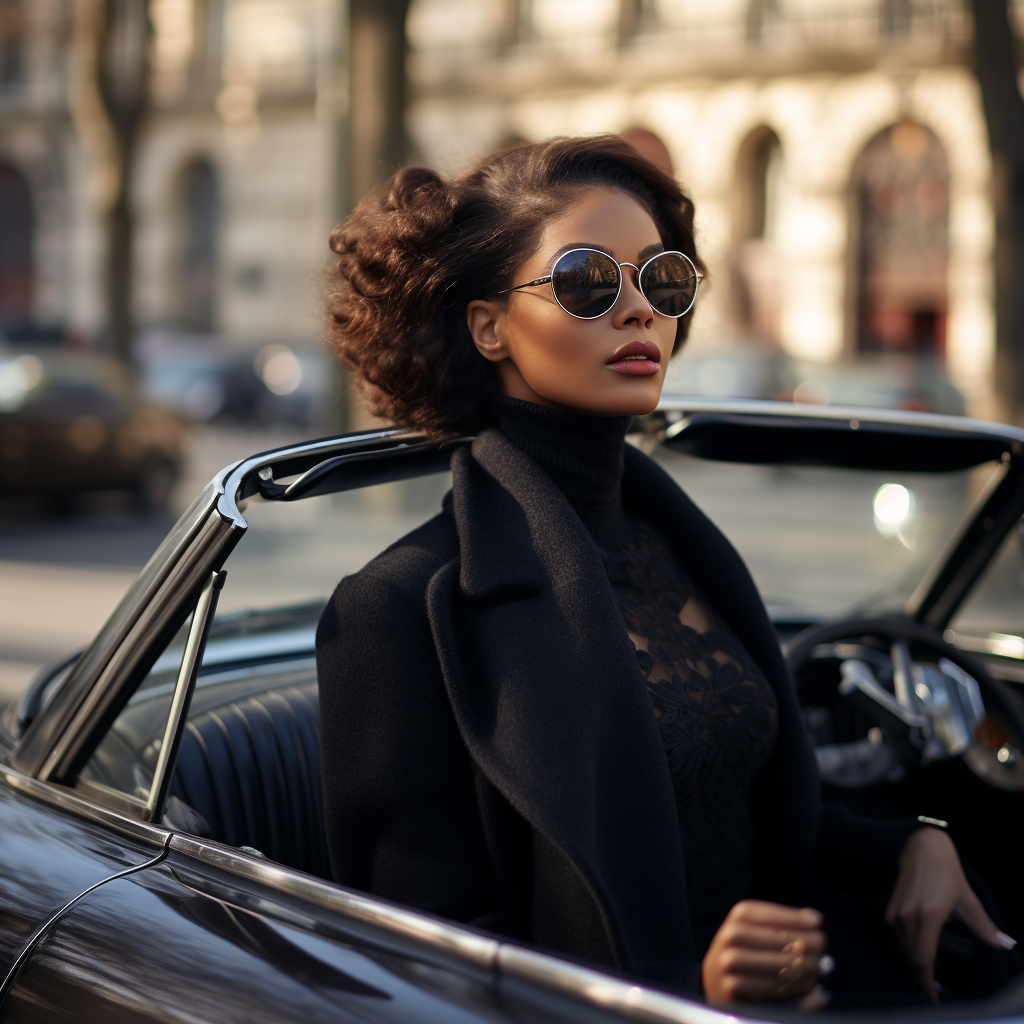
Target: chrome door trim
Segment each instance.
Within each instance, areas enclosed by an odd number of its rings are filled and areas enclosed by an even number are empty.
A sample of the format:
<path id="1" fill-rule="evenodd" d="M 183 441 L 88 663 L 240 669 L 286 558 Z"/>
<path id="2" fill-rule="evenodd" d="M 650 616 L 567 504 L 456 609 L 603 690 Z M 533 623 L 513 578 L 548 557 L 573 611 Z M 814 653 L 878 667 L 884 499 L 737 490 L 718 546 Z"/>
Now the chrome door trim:
<path id="1" fill-rule="evenodd" d="M 147 823 L 106 806 L 93 803 L 67 788 L 53 783 L 44 782 L 26 775 L 6 765 L 0 764 L 0 785 L 4 785 L 20 794 L 47 804 L 60 810 L 114 830 L 130 838 L 161 847 L 165 847 L 171 835 L 170 830 L 158 825 Z"/>
<path id="2" fill-rule="evenodd" d="M 499 945 L 498 941 L 420 913 L 322 880 L 214 841 L 176 833 L 171 837 L 169 849 L 183 855 L 361 922 L 378 926 L 394 934 L 428 944 L 433 948 L 485 969 L 493 968 Z"/>
<path id="3" fill-rule="evenodd" d="M 736 1024 L 746 1018 L 716 1010 L 698 1002 L 631 983 L 588 968 L 471 931 L 458 925 L 328 882 L 216 842 L 176 833 L 170 839 L 169 850 L 349 918 L 425 945 L 435 952 L 450 955 L 474 967 L 494 972 L 500 987 L 502 974 L 628 1017 L 658 1024 Z"/>
<path id="4" fill-rule="evenodd" d="M 735 1024 L 748 1019 L 689 999 L 627 982 L 599 971 L 570 963 L 557 957 L 516 946 L 510 943 L 501 943 L 498 951 L 497 964 L 499 975 L 517 979 L 587 1002 L 622 1016 L 658 1024 Z"/>

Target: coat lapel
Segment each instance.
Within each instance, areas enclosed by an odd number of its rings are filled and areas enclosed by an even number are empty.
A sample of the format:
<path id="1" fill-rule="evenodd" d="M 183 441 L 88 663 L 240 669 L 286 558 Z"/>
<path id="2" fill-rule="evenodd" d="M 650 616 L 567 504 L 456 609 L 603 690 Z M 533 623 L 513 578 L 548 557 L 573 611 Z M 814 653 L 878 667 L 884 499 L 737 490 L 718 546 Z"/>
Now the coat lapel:
<path id="1" fill-rule="evenodd" d="M 561 854 L 575 881 L 551 887 L 590 901 L 589 914 L 601 920 L 614 960 L 624 969 L 680 985 L 692 985 L 696 976 L 678 820 L 665 754 L 639 669 L 596 546 L 570 505 L 542 470 L 500 433 L 491 429 L 453 456 L 453 508 L 461 555 L 436 573 L 428 587 L 428 612 L 448 693 L 464 741 L 482 772 L 548 845 Z M 564 931 L 580 908 L 559 908 L 557 894 L 536 912 L 568 919 L 549 922 L 552 933 Z M 544 922 L 535 922 L 537 939 L 543 943 Z"/>

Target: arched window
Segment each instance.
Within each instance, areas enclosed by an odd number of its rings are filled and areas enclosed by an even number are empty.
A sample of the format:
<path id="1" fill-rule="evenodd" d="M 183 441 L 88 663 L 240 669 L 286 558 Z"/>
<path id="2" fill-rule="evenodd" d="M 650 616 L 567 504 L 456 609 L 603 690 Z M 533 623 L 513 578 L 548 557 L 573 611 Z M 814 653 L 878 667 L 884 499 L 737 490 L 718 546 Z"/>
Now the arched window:
<path id="1" fill-rule="evenodd" d="M 22 326 L 30 319 L 33 287 L 33 217 L 31 192 L 25 177 L 10 165 L 0 163 L 0 329 Z"/>
<path id="2" fill-rule="evenodd" d="M 937 137 L 925 127 L 906 120 L 880 133 L 863 149 L 854 169 L 854 198 L 859 225 L 855 288 L 856 302 L 856 348 L 861 351 L 887 351 L 939 355 L 944 354 L 947 296 L 948 230 L 948 169 L 945 153 Z"/>
<path id="3" fill-rule="evenodd" d="M 778 337 L 779 280 L 776 238 L 784 187 L 782 152 L 778 137 L 769 127 L 759 126 L 748 134 L 738 150 L 732 200 L 733 251 L 732 267 L 733 307 L 739 333 L 761 340 L 776 341 Z"/>
<path id="4" fill-rule="evenodd" d="M 212 332 L 215 327 L 219 206 L 216 174 L 206 161 L 195 161 L 185 168 L 181 183 L 182 242 L 180 256 L 180 311 L 183 325 L 195 331 Z"/>

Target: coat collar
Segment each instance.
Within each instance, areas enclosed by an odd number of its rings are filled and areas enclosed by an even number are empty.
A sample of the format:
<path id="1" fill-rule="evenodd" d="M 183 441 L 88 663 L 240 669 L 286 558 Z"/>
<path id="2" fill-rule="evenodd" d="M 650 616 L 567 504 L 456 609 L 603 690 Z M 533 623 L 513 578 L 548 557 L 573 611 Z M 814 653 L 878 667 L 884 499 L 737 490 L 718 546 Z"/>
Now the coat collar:
<path id="1" fill-rule="evenodd" d="M 463 595 L 472 601 L 485 602 L 539 593 L 549 578 L 535 547 L 534 536 L 555 529 L 569 545 L 587 544 L 589 536 L 565 497 L 540 467 L 499 431 L 490 427 L 479 434 L 469 450 L 461 449 L 451 457 L 455 483 L 452 499 L 461 559 L 459 582 Z"/>

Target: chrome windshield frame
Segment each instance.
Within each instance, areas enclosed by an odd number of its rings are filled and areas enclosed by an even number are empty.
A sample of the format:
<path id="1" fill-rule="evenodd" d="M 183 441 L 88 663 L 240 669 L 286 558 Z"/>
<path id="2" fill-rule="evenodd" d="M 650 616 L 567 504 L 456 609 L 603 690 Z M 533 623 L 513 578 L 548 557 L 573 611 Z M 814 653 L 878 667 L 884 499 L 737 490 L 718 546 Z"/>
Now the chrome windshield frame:
<path id="1" fill-rule="evenodd" d="M 437 450 L 424 436 L 394 427 L 344 434 L 263 452 L 225 467 L 210 482 L 187 509 L 140 572 L 98 634 L 82 654 L 55 695 L 28 726 L 8 758 L 10 765 L 25 775 L 55 782 L 68 782 L 80 766 L 82 758 L 97 730 L 108 724 L 125 687 L 133 685 L 149 657 L 188 612 L 211 573 L 221 572 L 227 559 L 249 526 L 238 506 L 245 498 L 261 492 L 271 500 L 280 500 L 278 480 L 301 475 L 331 459 L 359 454 L 367 458 L 401 449 L 426 453 Z"/>

